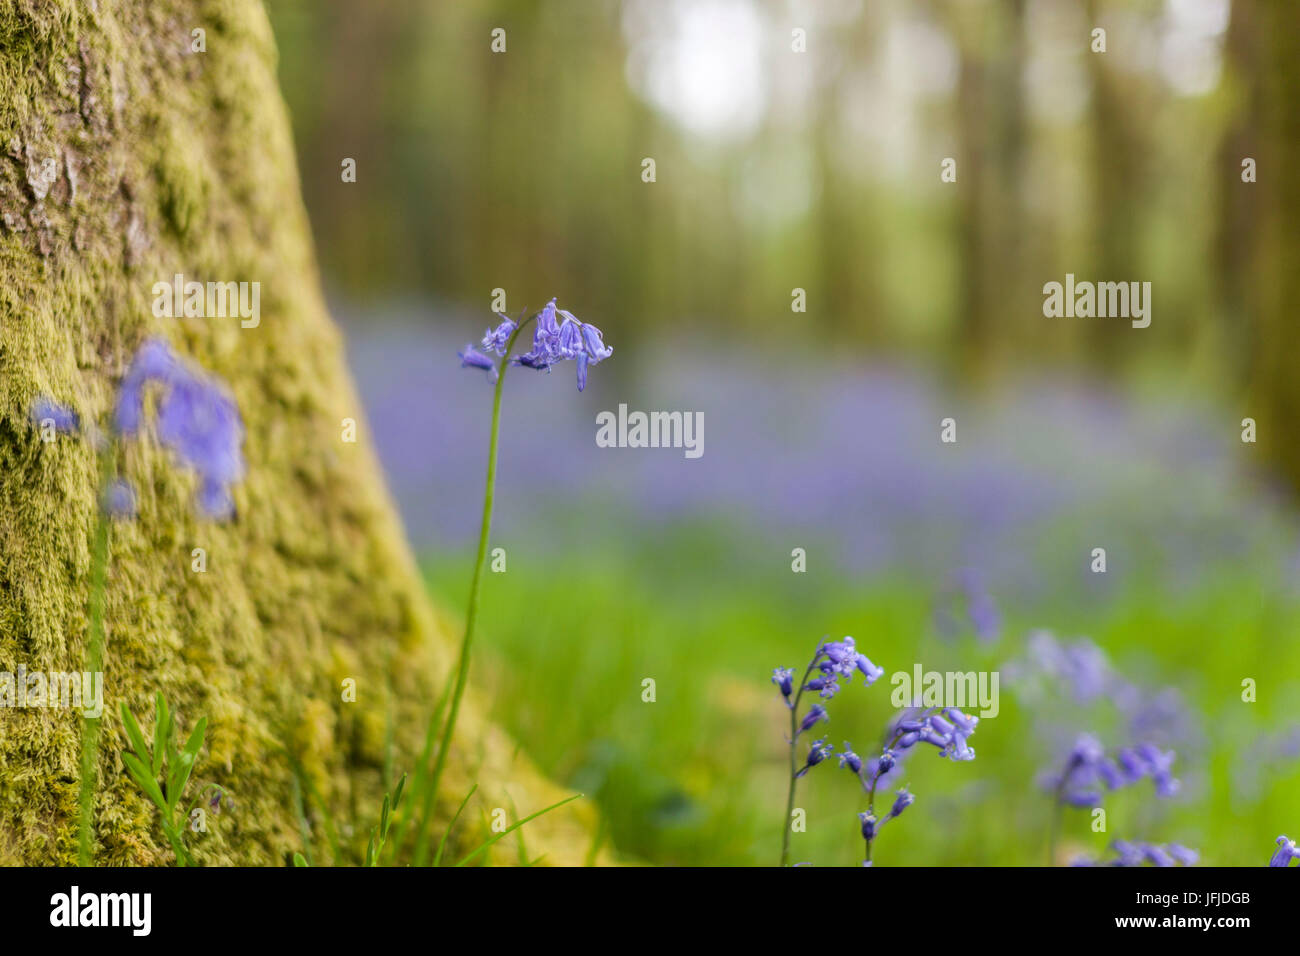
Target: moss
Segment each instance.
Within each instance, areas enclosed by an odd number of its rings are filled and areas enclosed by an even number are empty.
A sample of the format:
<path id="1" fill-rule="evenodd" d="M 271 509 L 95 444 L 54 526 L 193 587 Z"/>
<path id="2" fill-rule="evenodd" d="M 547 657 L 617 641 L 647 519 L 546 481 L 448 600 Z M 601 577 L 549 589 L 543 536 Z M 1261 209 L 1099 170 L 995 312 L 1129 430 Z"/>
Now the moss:
<path id="1" fill-rule="evenodd" d="M 322 304 L 285 114 L 274 80 L 274 44 L 264 12 L 256 0 L 0 1 L 0 475 L 0 670 L 80 670 L 84 656 L 95 468 L 88 442 L 72 436 L 43 445 L 27 419 L 32 399 L 45 394 L 74 407 L 86 421 L 103 422 L 129 357 L 145 336 L 159 335 L 228 381 L 245 416 L 248 477 L 236 490 L 237 519 L 225 524 L 203 523 L 191 513 L 192 477 L 175 468 L 153 441 L 132 442 L 122 465 L 138 491 L 139 518 L 113 526 L 107 612 L 106 700 L 97 809 L 98 861 L 105 864 L 171 863 L 151 810 L 122 773 L 118 702 L 147 714 L 154 692 L 164 692 L 184 726 L 206 715 L 211 726 L 194 781 L 218 783 L 235 794 L 239 807 L 193 838 L 197 858 L 207 864 L 283 864 L 299 846 L 290 767 L 278 748 L 289 746 L 340 818 L 378 813 L 390 733 L 395 768 L 408 769 L 422 739 L 424 719 L 454 660 L 454 638 L 437 626 L 368 445 L 341 442 L 340 421 L 363 418 L 343 362 L 341 341 Z M 63 709 L 0 710 L 0 863 L 70 863 L 74 860 L 79 716 Z M 525 813 L 563 795 L 524 762 L 471 698 L 448 772 L 443 819 L 475 778 L 485 807 L 508 806 L 506 790 Z M 153 317 L 151 286 L 179 272 L 197 280 L 261 282 L 261 325 L 245 330 L 236 318 L 170 319 Z M 553 862 L 580 861 L 591 839 L 591 810 L 581 801 L 529 825 L 529 843 Z M 54 158 L 58 175 L 41 196 L 30 175 Z M 190 29 L 208 28 L 206 54 L 189 53 Z M 207 573 L 191 572 L 191 549 L 207 550 Z M 356 679 L 356 703 L 343 702 L 341 681 Z"/>

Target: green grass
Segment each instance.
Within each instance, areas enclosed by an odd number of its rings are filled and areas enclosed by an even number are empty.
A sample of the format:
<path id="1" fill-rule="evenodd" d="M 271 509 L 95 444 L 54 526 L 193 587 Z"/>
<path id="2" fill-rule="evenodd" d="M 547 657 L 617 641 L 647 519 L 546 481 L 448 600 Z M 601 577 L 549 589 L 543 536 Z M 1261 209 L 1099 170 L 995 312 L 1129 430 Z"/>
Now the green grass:
<path id="1" fill-rule="evenodd" d="M 480 643 L 470 683 L 546 772 L 597 800 L 614 848 L 627 859 L 664 864 L 774 864 L 778 859 L 785 794 L 787 714 L 768 679 L 774 665 L 802 668 L 819 639 L 850 634 L 887 675 L 919 662 L 934 670 L 994 670 L 1022 652 L 1027 631 L 1042 626 L 1065 638 L 1085 634 L 1099 643 L 1124 675 L 1146 686 L 1175 686 L 1202 712 L 1203 751 L 1180 753 L 1176 768 L 1186 791 L 1173 801 L 1155 801 L 1148 783 L 1107 797 L 1108 832 L 1093 834 L 1088 811 L 1067 810 L 1061 839 L 1062 859 L 1083 852 L 1099 854 L 1113 837 L 1179 842 L 1200 850 L 1206 864 L 1263 865 L 1279 832 L 1300 833 L 1300 760 L 1266 781 L 1258 803 L 1238 802 L 1230 785 L 1238 750 L 1260 733 L 1300 719 L 1300 694 L 1282 676 L 1300 674 L 1300 609 L 1291 598 L 1256 586 L 1248 561 L 1227 565 L 1200 589 L 1172 594 L 1137 581 L 1103 605 L 1064 591 L 1022 609 L 997 595 L 1006 623 L 998 646 L 983 649 L 969 636 L 946 642 L 932 632 L 931 595 L 938 580 L 855 580 L 826 573 L 793 574 L 778 550 L 767 567 L 755 553 L 702 534 L 617 541 L 591 548 L 575 561 L 511 546 L 508 571 L 485 579 Z M 1039 719 L 1003 680 L 1000 715 L 983 721 L 971 742 L 979 756 L 971 763 L 951 763 L 926 750 L 911 756 L 905 780 L 917 801 L 876 843 L 877 865 L 1038 865 L 1045 861 L 1050 804 L 1035 784 L 1045 753 L 1032 725 Z M 803 779 L 796 805 L 807 810 L 808 832 L 793 834 L 792 860 L 820 865 L 857 865 L 862 853 L 855 815 L 863 802 L 851 776 L 826 763 Z M 888 675 L 869 690 L 856 683 L 831 702 L 831 724 L 819 727 L 838 748 L 847 739 L 868 756 L 892 713 Z M 425 564 L 431 591 L 449 616 L 463 603 L 471 561 L 466 556 Z M 1241 702 L 1241 680 L 1258 681 L 1258 702 Z M 656 681 L 656 701 L 641 700 L 645 678 Z M 1105 730 L 1103 706 L 1095 729 Z M 727 556 L 745 552 L 743 565 Z"/>

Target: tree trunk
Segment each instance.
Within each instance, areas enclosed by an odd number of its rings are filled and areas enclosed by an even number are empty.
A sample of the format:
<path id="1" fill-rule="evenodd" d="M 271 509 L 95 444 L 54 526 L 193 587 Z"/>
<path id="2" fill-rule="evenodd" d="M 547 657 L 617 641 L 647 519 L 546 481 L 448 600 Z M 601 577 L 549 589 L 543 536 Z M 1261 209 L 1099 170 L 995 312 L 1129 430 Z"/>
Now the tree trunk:
<path id="1" fill-rule="evenodd" d="M 205 864 L 282 864 L 303 845 L 288 750 L 339 821 L 359 821 L 342 840 L 359 854 L 394 774 L 413 769 L 427 717 L 453 665 L 458 635 L 439 629 L 382 482 L 335 329 L 322 303 L 266 15 L 256 0 L 0 0 L 0 622 L 0 671 L 81 672 L 86 648 L 91 535 L 96 519 L 96 466 L 90 440 L 69 434 L 45 445 L 28 418 L 33 399 L 47 395 L 103 426 L 131 354 L 149 336 L 165 337 L 181 355 L 226 379 L 244 416 L 247 477 L 234 491 L 238 516 L 222 524 L 192 514 L 193 478 L 149 437 L 128 443 L 121 467 L 138 492 L 138 517 L 112 525 L 108 578 L 104 700 L 95 824 L 97 863 L 172 863 L 155 811 L 124 773 L 119 754 L 127 746 L 116 708 L 124 700 L 151 728 L 152 695 L 162 691 L 185 728 L 206 715 L 210 727 L 189 790 L 215 781 L 237 801 L 188 840 Z M 75 862 L 81 714 L 70 709 L 0 708 L 0 864 Z M 484 720 L 471 693 L 439 799 L 439 827 L 475 780 L 480 794 L 461 819 L 469 841 L 493 807 L 538 810 L 564 795 L 515 754 L 513 744 Z M 260 325 L 245 329 L 238 318 L 157 318 L 151 287 L 179 273 L 196 282 L 261 282 Z M 578 802 L 528 824 L 528 846 L 551 863 L 580 861 L 589 848 L 591 807 Z M 342 441 L 342 420 L 358 421 L 357 442 Z M 206 550 L 207 572 L 192 571 L 194 548 Z M 347 678 L 356 680 L 356 703 L 342 699 Z M 191 50 L 201 28 L 206 52 Z M 337 170 L 341 155 L 318 158 Z"/>

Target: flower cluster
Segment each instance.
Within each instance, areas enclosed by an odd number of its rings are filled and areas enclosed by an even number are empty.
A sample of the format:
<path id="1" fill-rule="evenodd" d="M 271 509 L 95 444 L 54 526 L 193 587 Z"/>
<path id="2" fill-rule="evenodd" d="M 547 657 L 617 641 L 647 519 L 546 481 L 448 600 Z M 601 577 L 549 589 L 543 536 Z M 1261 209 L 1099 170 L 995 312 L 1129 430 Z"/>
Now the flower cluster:
<path id="1" fill-rule="evenodd" d="M 1126 867 L 1136 867 L 1148 864 L 1158 867 L 1191 866 L 1198 861 L 1199 855 L 1196 851 L 1175 843 L 1164 845 L 1142 842 L 1133 842 L 1116 840 L 1109 846 L 1114 855 L 1111 859 L 1100 860 L 1078 859 L 1071 865 L 1088 867 L 1097 866 Z"/>
<path id="2" fill-rule="evenodd" d="M 841 688 L 841 681 L 847 685 L 855 674 L 862 674 L 864 686 L 870 686 L 885 672 L 864 655 L 858 652 L 853 637 L 846 637 L 841 640 L 819 644 L 800 681 L 796 686 L 794 669 L 778 667 L 773 670 L 771 681 L 777 688 L 785 705 L 791 711 L 789 805 L 792 810 L 797 781 L 815 767 L 834 755 L 834 748 L 823 737 L 813 742 L 800 767 L 795 755 L 798 738 L 821 722 L 830 721 L 824 703 L 812 703 L 800 717 L 799 706 L 805 692 L 816 692 L 824 702 L 833 698 Z M 863 763 L 849 750 L 839 756 L 842 767 L 848 759 L 859 772 Z M 787 822 L 782 849 L 782 865 L 786 864 L 789 848 L 789 828 Z"/>
<path id="3" fill-rule="evenodd" d="M 161 386 L 162 392 L 157 409 L 157 430 L 159 438 L 184 463 L 199 474 L 198 506 L 203 514 L 214 518 L 228 517 L 234 510 L 229 487 L 243 476 L 244 464 L 242 454 L 243 426 L 239 411 L 218 380 L 181 362 L 163 340 L 149 339 L 140 347 L 121 385 L 113 415 L 114 432 L 123 437 L 133 437 L 140 429 L 144 413 L 145 390 L 151 385 Z M 62 432 L 76 432 L 81 425 L 75 412 L 43 396 L 32 403 L 31 418 L 39 425 L 48 425 Z M 129 483 L 115 478 L 103 491 L 104 506 L 111 515 L 127 518 L 135 513 L 135 494 Z"/>
<path id="4" fill-rule="evenodd" d="M 159 438 L 186 465 L 194 469 L 199 475 L 198 505 L 202 513 L 213 518 L 229 517 L 234 511 L 229 487 L 241 478 L 245 467 L 242 455 L 243 423 L 237 407 L 218 380 L 181 362 L 163 340 L 150 339 L 138 351 L 123 382 L 114 412 L 114 426 L 122 437 L 131 437 L 139 431 L 143 420 L 145 390 L 151 385 L 161 386 L 162 392 L 157 408 L 156 426 Z"/>
<path id="5" fill-rule="evenodd" d="M 1171 772 L 1175 755 L 1173 751 L 1163 751 L 1151 744 L 1120 748 L 1113 757 L 1108 756 L 1099 741 L 1089 734 L 1081 734 L 1071 749 L 1062 772 L 1044 777 L 1043 786 L 1057 794 L 1059 801 L 1075 807 L 1093 807 L 1102 801 L 1103 790 L 1116 790 L 1148 778 L 1152 779 L 1157 797 L 1170 797 L 1178 791 L 1180 784 Z"/>
<path id="6" fill-rule="evenodd" d="M 602 332 L 593 325 L 580 321 L 568 311 L 556 308 L 556 300 L 552 299 L 537 315 L 532 346 L 529 351 L 510 360 L 512 365 L 548 371 L 553 366 L 565 360 L 575 360 L 577 369 L 577 384 L 579 392 L 585 388 L 588 367 L 595 365 L 612 355 L 612 348 L 604 345 Z M 498 375 L 497 365 L 486 352 L 503 358 L 520 324 L 505 317 L 498 326 L 487 331 L 482 341 L 483 352 L 469 344 L 458 353 L 463 367 L 481 368 L 487 371 L 490 382 L 495 382 Z"/>
<path id="7" fill-rule="evenodd" d="M 1276 841 L 1278 848 L 1270 860 L 1268 867 L 1287 868 L 1293 859 L 1300 859 L 1300 851 L 1297 847 L 1296 841 L 1288 839 L 1285 835 L 1280 835 Z"/>

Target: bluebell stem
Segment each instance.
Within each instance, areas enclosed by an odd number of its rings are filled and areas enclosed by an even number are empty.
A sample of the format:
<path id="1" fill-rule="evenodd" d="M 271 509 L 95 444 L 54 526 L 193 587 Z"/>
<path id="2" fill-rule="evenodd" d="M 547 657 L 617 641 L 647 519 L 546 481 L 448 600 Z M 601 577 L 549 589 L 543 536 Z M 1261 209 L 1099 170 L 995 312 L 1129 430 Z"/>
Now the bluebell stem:
<path id="1" fill-rule="evenodd" d="M 1286 835 L 1279 835 L 1276 841 L 1278 848 L 1271 858 L 1268 867 L 1284 868 L 1289 866 L 1291 861 L 1300 858 L 1300 850 L 1298 850 L 1296 841 L 1288 839 Z"/>
<path id="2" fill-rule="evenodd" d="M 485 370 L 494 388 L 483 505 L 477 553 L 471 581 L 470 594 L 447 718 L 443 723 L 435 763 L 426 776 L 424 769 L 440 715 L 437 710 L 430 718 L 426 749 L 417 775 L 417 786 L 423 789 L 425 800 L 415 832 L 415 865 L 422 866 L 428 860 L 429 844 L 425 837 L 432 808 L 451 745 L 469 673 L 470 656 L 479 609 L 482 573 L 486 565 L 494 502 L 502 397 L 507 368 L 514 365 L 547 370 L 561 360 L 576 359 L 578 390 L 585 388 L 587 368 L 609 357 L 613 350 L 603 345 L 600 331 L 562 310 L 563 325 L 559 322 L 554 298 L 541 311 L 519 322 L 498 314 L 501 321 L 483 335 L 481 351 L 469 344 L 458 353 L 462 366 Z M 510 356 L 516 342 L 530 321 L 535 324 L 532 349 L 523 355 Z"/>
<path id="3" fill-rule="evenodd" d="M 883 670 L 857 651 L 853 637 L 846 637 L 840 641 L 824 642 L 818 645 L 796 689 L 793 668 L 775 668 L 771 680 L 781 693 L 785 705 L 790 711 L 789 760 L 790 772 L 787 805 L 783 829 L 781 865 L 787 866 L 789 858 L 790 828 L 798 780 L 817 764 L 825 760 L 834 751 L 822 738 L 814 743 L 802 768 L 798 763 L 796 753 L 797 741 L 800 735 L 820 722 L 830 720 L 825 707 L 822 703 L 813 704 L 801 717 L 799 707 L 804 692 L 817 692 L 823 700 L 829 700 L 839 691 L 841 684 L 850 684 L 854 674 L 861 674 L 867 687 L 883 674 Z M 856 775 L 861 773 L 864 764 L 846 743 L 845 752 L 840 755 L 840 766 L 851 768 Z"/>

